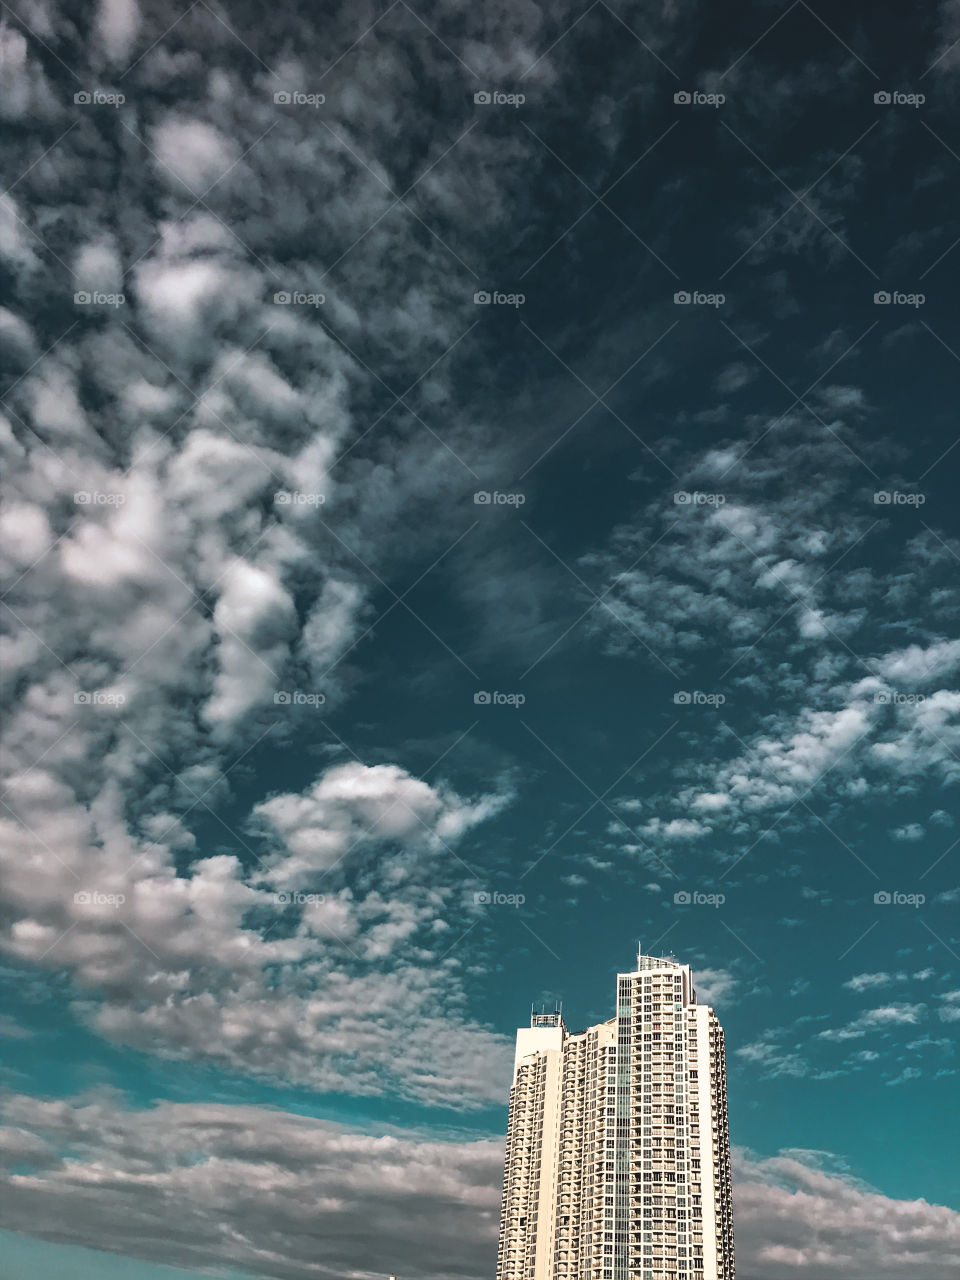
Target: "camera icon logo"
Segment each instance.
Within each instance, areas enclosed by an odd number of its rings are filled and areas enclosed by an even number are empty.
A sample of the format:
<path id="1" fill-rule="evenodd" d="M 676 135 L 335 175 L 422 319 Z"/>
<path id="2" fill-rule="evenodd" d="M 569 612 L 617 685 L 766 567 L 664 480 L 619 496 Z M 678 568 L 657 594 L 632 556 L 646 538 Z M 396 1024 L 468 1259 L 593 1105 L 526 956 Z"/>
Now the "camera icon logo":
<path id="1" fill-rule="evenodd" d="M 77 705 L 90 705 L 93 701 L 91 693 L 85 691 L 81 691 L 74 694 L 74 703 Z"/>
<path id="2" fill-rule="evenodd" d="M 677 305 L 686 305 L 691 303 L 691 294 L 687 291 L 679 291 L 674 293 L 673 302 Z"/>
<path id="3" fill-rule="evenodd" d="M 877 305 L 887 305 L 891 303 L 891 294 L 887 291 L 878 291 L 874 293 L 873 302 Z"/>
<path id="4" fill-rule="evenodd" d="M 476 305 L 486 305 L 491 303 L 491 294 L 486 291 L 477 291 L 474 295 L 473 300 Z"/>
<path id="5" fill-rule="evenodd" d="M 489 91 L 478 91 L 474 93 L 473 100 L 476 105 L 489 105 L 491 102 L 491 95 Z"/>
<path id="6" fill-rule="evenodd" d="M 91 901 L 91 893 L 88 891 L 76 891 L 73 897 L 74 903 L 78 905 L 90 905 Z"/>
<path id="7" fill-rule="evenodd" d="M 491 895 L 489 891 L 478 891 L 474 893 L 473 898 L 474 903 L 478 905 L 489 905 L 491 902 Z"/>
<path id="8" fill-rule="evenodd" d="M 889 905 L 891 902 L 891 893 L 888 891 L 877 891 L 873 897 L 874 903 L 878 905 Z"/>
<path id="9" fill-rule="evenodd" d="M 474 493 L 473 500 L 475 505 L 491 505 L 491 494 L 487 491 L 478 491 Z"/>
<path id="10" fill-rule="evenodd" d="M 87 505 L 91 503 L 91 494 L 87 491 L 79 491 L 74 493 L 73 498 L 75 504 L 80 505 Z"/>
<path id="11" fill-rule="evenodd" d="M 292 300 L 291 294 L 287 291 L 279 291 L 274 294 L 273 300 L 275 304 L 282 305 L 290 305 Z"/>
<path id="12" fill-rule="evenodd" d="M 491 694 L 486 691 L 479 691 L 474 693 L 473 700 L 476 705 L 489 705 L 491 702 Z"/>
<path id="13" fill-rule="evenodd" d="M 274 95 L 274 103 L 280 105 L 286 105 L 290 104 L 292 100 L 292 94 L 288 91 L 277 91 Z"/>
<path id="14" fill-rule="evenodd" d="M 86 291 L 79 291 L 74 293 L 73 299 L 75 305 L 89 305 L 91 302 L 91 294 Z"/>
<path id="15" fill-rule="evenodd" d="M 288 491 L 277 491 L 274 496 L 274 503 L 280 505 L 289 505 L 291 502 L 291 493 Z"/>
<path id="16" fill-rule="evenodd" d="M 891 502 L 891 493 L 886 491 L 879 491 L 874 493 L 874 505 L 889 505 Z"/>
<path id="17" fill-rule="evenodd" d="M 691 503 L 691 496 L 689 492 L 685 491 L 676 491 L 673 496 L 674 505 L 686 505 Z"/>
<path id="18" fill-rule="evenodd" d="M 691 95 L 689 91 L 678 91 L 674 93 L 673 98 L 674 103 L 680 105 L 689 105 L 691 102 Z"/>
<path id="19" fill-rule="evenodd" d="M 76 105 L 89 105 L 92 101 L 92 96 L 90 92 L 86 91 L 81 91 L 74 94 L 73 100 Z"/>
<path id="20" fill-rule="evenodd" d="M 689 891 L 677 891 L 674 895 L 674 903 L 678 905 L 689 905 L 691 901 L 691 895 Z"/>
<path id="21" fill-rule="evenodd" d="M 681 705 L 688 705 L 693 701 L 690 693 L 686 691 L 679 691 L 674 693 L 673 698 L 674 704 Z"/>
<path id="22" fill-rule="evenodd" d="M 886 105 L 891 103 L 891 93 L 888 91 L 878 91 L 874 93 L 873 98 L 874 103 L 880 105 Z"/>
<path id="23" fill-rule="evenodd" d="M 287 705 L 291 703 L 291 694 L 286 691 L 277 691 L 274 695 L 273 700 L 275 705 Z"/>

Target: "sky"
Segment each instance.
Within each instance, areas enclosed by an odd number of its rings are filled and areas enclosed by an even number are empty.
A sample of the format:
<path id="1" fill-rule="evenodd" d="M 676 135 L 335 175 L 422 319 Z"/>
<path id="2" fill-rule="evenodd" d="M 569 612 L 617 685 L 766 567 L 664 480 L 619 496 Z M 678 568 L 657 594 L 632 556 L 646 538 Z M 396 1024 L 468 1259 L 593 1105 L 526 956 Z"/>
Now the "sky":
<path id="1" fill-rule="evenodd" d="M 534 1002 L 562 1006 L 572 1030 L 612 1016 L 616 977 L 643 949 L 685 962 L 725 1028 L 740 1280 L 949 1280 L 960 1268 L 957 1100 L 960 1015 L 960 538 L 957 531 L 960 5 L 588 1 L 346 4 L 13 0 L 0 26 L 6 177 L 0 208 L 3 500 L 2 1093 L 0 1230 L 10 1277 L 480 1280 L 493 1274 L 513 1036 Z"/>

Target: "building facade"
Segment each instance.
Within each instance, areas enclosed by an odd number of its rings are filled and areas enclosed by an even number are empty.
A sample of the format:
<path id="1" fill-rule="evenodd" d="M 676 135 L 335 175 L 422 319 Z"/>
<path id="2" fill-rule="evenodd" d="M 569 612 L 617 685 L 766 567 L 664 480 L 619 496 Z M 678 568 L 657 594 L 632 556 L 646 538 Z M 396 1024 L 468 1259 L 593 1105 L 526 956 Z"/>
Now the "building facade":
<path id="1" fill-rule="evenodd" d="M 577 1034 L 569 1033 L 559 1013 L 533 1014 L 530 1027 L 518 1030 L 509 1115 L 496 1280 L 734 1280 L 732 1198 L 723 1031 L 711 1007 L 698 1004 L 689 965 L 640 953 L 635 971 L 618 974 L 615 1017 Z"/>

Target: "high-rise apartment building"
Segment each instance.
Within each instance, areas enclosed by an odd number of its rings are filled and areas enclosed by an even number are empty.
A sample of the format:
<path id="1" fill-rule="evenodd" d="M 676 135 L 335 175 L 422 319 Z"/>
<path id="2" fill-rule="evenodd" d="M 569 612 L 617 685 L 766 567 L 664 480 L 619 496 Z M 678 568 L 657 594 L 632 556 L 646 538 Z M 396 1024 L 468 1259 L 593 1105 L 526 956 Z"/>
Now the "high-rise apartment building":
<path id="1" fill-rule="evenodd" d="M 734 1280 L 732 1201 L 723 1031 L 712 1008 L 697 1003 L 690 967 L 670 959 L 641 955 L 635 971 L 618 975 L 616 1016 L 580 1033 L 569 1033 L 559 1013 L 533 1014 L 530 1027 L 518 1029 L 507 1139 L 497 1274 L 497 1280 Z"/>

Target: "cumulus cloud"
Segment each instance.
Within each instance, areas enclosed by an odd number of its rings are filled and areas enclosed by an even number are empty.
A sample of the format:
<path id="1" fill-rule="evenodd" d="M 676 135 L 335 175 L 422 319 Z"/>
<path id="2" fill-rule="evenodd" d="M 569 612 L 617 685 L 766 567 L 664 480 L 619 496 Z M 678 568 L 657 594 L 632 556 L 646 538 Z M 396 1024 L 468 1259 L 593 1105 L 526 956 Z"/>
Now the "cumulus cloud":
<path id="1" fill-rule="evenodd" d="M 896 1201 L 829 1167 L 829 1162 L 817 1153 L 787 1154 L 765 1159 L 737 1151 L 733 1170 L 738 1270 L 749 1280 L 786 1280 L 804 1276 L 814 1280 L 898 1280 L 907 1275 L 928 1280 L 946 1280 L 960 1263 L 960 1213 L 924 1200 Z"/>
<path id="2" fill-rule="evenodd" d="M 133 46 L 140 28 L 142 19 L 137 0 L 100 0 L 95 19 L 95 36 L 111 63 L 121 65 L 129 61 Z"/>
<path id="3" fill-rule="evenodd" d="M 29 829 L 5 819 L 6 948 L 21 960 L 73 973 L 76 1012 L 104 1036 L 171 1057 L 201 1057 L 238 1071 L 360 1094 L 395 1092 L 449 1105 L 470 1106 L 502 1094 L 508 1057 L 507 1040 L 464 1016 L 462 967 L 440 938 L 464 912 L 464 889 L 447 875 L 442 883 L 428 869 L 429 861 L 507 801 L 506 792 L 466 802 L 448 788 L 433 789 L 396 766 L 351 765 L 328 769 L 305 797 L 283 796 L 263 807 L 293 846 L 257 857 L 246 867 L 233 855 L 199 856 L 183 827 L 156 816 L 141 836 L 130 831 L 121 811 L 119 788 L 110 785 L 84 809 L 41 769 L 19 788 L 20 807 L 30 813 Z M 330 879 L 329 854 L 361 838 L 378 854 L 370 875 L 356 877 L 352 864 Z M 192 857 L 187 873 L 177 870 L 177 854 Z"/>
<path id="4" fill-rule="evenodd" d="M 699 1002 L 722 1007 L 725 1000 L 733 994 L 739 984 L 738 979 L 729 970 L 708 968 L 696 969 L 695 982 Z"/>
<path id="5" fill-rule="evenodd" d="M 921 1021 L 926 1012 L 926 1006 L 922 1004 L 901 1002 L 868 1010 L 844 1026 L 836 1028 L 829 1028 L 819 1033 L 821 1039 L 836 1041 L 844 1041 L 863 1037 L 870 1032 L 887 1029 L 901 1025 L 914 1025 Z"/>
<path id="6" fill-rule="evenodd" d="M 307 793 L 277 795 L 258 805 L 254 812 L 281 837 L 285 852 L 269 867 L 270 878 L 281 883 L 294 883 L 313 872 L 324 871 L 338 863 L 346 854 L 372 842 L 398 843 L 407 846 L 425 846 L 436 852 L 450 842 L 455 842 L 471 827 L 498 812 L 511 797 L 506 791 L 470 804 L 445 789 L 437 789 L 413 777 L 395 765 L 366 766 L 355 762 L 329 769 Z"/>

